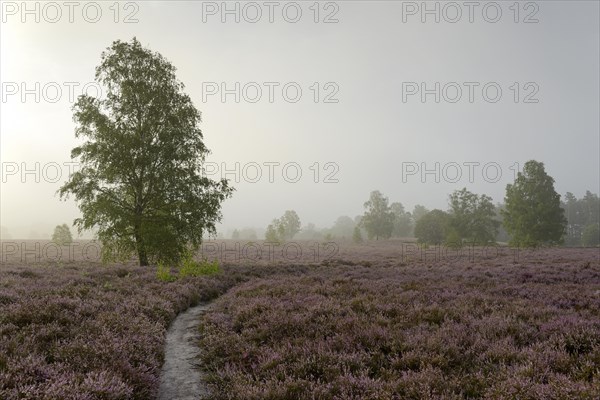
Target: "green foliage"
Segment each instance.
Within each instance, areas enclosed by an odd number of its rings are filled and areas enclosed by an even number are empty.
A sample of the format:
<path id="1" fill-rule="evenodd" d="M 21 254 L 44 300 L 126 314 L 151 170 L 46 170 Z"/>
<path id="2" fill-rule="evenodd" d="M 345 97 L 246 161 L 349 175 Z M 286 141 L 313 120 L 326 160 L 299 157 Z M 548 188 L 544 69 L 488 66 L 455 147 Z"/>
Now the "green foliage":
<path id="1" fill-rule="evenodd" d="M 192 251 L 187 250 L 184 254 L 181 260 L 178 273 L 177 275 L 172 274 L 170 269 L 164 262 L 160 261 L 158 263 L 157 271 L 156 275 L 158 280 L 165 282 L 172 282 L 189 276 L 194 277 L 219 274 L 221 270 L 218 260 L 208 261 L 206 258 L 199 261 L 193 259 Z"/>
<path id="2" fill-rule="evenodd" d="M 292 239 L 300 230 L 301 222 L 296 212 L 292 210 L 287 210 L 281 218 L 272 220 L 272 223 L 267 228 L 265 235 L 265 239 L 270 242 L 279 242 Z"/>
<path id="3" fill-rule="evenodd" d="M 339 216 L 336 220 L 333 226 L 330 230 L 331 235 L 336 236 L 334 237 L 348 238 L 352 237 L 354 229 L 356 224 L 352 218 L 348 216 Z"/>
<path id="4" fill-rule="evenodd" d="M 69 228 L 67 224 L 63 224 L 61 225 L 57 225 L 54 230 L 51 241 L 55 243 L 60 246 L 67 245 L 73 242 L 72 235 Z"/>
<path id="5" fill-rule="evenodd" d="M 484 245 L 494 241 L 497 234 L 500 223 L 496 218 L 496 210 L 491 197 L 484 195 L 480 196 L 464 189 L 455 191 L 450 196 L 450 226 L 452 229 L 452 234 L 458 237 L 459 241 L 463 239 L 470 243 Z"/>
<path id="6" fill-rule="evenodd" d="M 283 239 L 291 240 L 300 230 L 301 224 L 300 220 L 296 212 L 292 210 L 287 210 L 284 214 L 280 219 L 278 228 L 279 232 Z"/>
<path id="7" fill-rule="evenodd" d="M 363 238 L 359 226 L 355 226 L 354 228 L 353 237 L 353 242 L 356 243 L 361 243 L 363 242 Z"/>
<path id="8" fill-rule="evenodd" d="M 191 252 L 187 252 L 182 261 L 181 266 L 179 270 L 179 278 L 183 278 L 187 276 L 198 277 L 198 276 L 218 274 L 221 270 L 219 265 L 218 260 L 209 261 L 206 259 L 199 261 L 194 260 Z"/>
<path id="9" fill-rule="evenodd" d="M 449 215 L 445 212 L 441 210 L 435 209 L 422 216 L 417 222 L 415 228 L 415 235 L 419 243 L 438 245 L 444 243 L 449 226 Z"/>
<path id="10" fill-rule="evenodd" d="M 600 223 L 600 200 L 597 194 L 594 194 L 587 190 L 583 198 L 577 199 L 572 193 L 567 192 L 565 196 L 565 201 L 561 202 L 561 206 L 565 211 L 565 215 L 567 219 L 567 230 L 565 238 L 565 245 L 578 246 L 582 244 L 584 230 L 588 226 Z"/>
<path id="11" fill-rule="evenodd" d="M 565 211 L 565 215 L 569 224 L 584 226 L 600 222 L 600 199 L 597 194 L 593 194 L 588 189 L 582 199 L 577 199 L 571 192 L 567 192 L 565 196 L 565 201 L 561 204 Z"/>
<path id="12" fill-rule="evenodd" d="M 554 179 L 546 173 L 543 163 L 531 160 L 524 165 L 523 172 L 519 172 L 514 183 L 507 185 L 505 201 L 506 207 L 502 212 L 504 218 L 503 223 L 508 233 L 511 237 L 510 245 L 530 247 L 536 247 L 543 244 L 552 245 L 562 243 L 562 237 L 566 230 L 567 221 L 564 215 L 564 211 L 560 204 L 560 195 L 554 190 Z"/>
<path id="13" fill-rule="evenodd" d="M 590 247 L 596 247 L 600 245 L 600 229 L 599 224 L 590 224 L 585 227 L 583 231 L 582 238 L 582 242 L 583 246 Z"/>
<path id="14" fill-rule="evenodd" d="M 202 174 L 202 167 L 209 150 L 205 147 L 200 127 L 200 113 L 194 106 L 189 96 L 183 93 L 184 85 L 176 79 L 174 66 L 161 55 L 145 48 L 135 38 L 130 42 L 115 41 L 101 56 L 101 63 L 96 69 L 95 79 L 102 88 L 102 98 L 81 95 L 73 107 L 77 138 L 85 139 L 83 143 L 72 150 L 71 157 L 78 160 L 81 166 L 59 190 L 61 198 L 73 195 L 83 216 L 74 221 L 79 231 L 94 229 L 103 245 L 103 261 L 126 259 L 136 252 L 141 266 L 154 261 L 179 262 L 188 246 L 198 248 L 205 234 L 216 234 L 215 224 L 221 220 L 220 204 L 234 192 L 227 180 L 213 181 Z"/>
<path id="15" fill-rule="evenodd" d="M 361 224 L 367 232 L 368 238 L 371 239 L 387 238 L 391 237 L 394 226 L 394 215 L 388 203 L 388 198 L 383 196 L 382 192 L 376 191 L 372 191 L 369 200 L 363 204 L 366 210 L 361 220 Z"/>
<path id="16" fill-rule="evenodd" d="M 171 274 L 170 268 L 165 265 L 162 261 L 159 261 L 158 264 L 156 276 L 160 281 L 167 282 L 172 282 L 178 279 L 177 278 L 177 277 Z"/>
<path id="17" fill-rule="evenodd" d="M 278 243 L 279 241 L 279 237 L 277 231 L 274 226 L 273 224 L 269 224 L 266 230 L 265 237 L 265 238 L 267 242 L 271 242 Z"/>
<path id="18" fill-rule="evenodd" d="M 425 207 L 421 205 L 417 204 L 413 209 L 412 216 L 413 223 L 416 224 L 419 219 L 428 213 L 429 213 L 429 210 Z"/>
<path id="19" fill-rule="evenodd" d="M 463 241 L 460 234 L 454 228 L 450 227 L 447 230 L 444 243 L 447 247 L 455 249 L 460 248 L 462 247 Z"/>
<path id="20" fill-rule="evenodd" d="M 393 226 L 392 235 L 396 237 L 405 237 L 410 235 L 413 227 L 412 224 L 412 215 L 408 212 L 406 212 L 403 205 L 399 202 L 395 202 L 390 205 L 390 209 L 394 216 L 393 221 Z"/>
<path id="21" fill-rule="evenodd" d="M 496 242 L 501 242 L 505 243 L 509 242 L 510 238 L 505 228 L 503 223 L 504 217 L 501 211 L 505 209 L 505 205 L 502 203 L 497 203 L 495 206 L 495 218 L 499 221 L 500 225 L 498 227 L 498 232 L 495 237 Z"/>

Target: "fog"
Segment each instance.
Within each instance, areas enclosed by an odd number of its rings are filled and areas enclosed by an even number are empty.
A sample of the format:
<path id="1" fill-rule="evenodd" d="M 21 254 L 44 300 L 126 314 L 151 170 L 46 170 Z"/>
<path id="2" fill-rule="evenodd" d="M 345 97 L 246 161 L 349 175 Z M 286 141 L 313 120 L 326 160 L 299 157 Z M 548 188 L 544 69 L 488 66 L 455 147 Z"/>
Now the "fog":
<path id="1" fill-rule="evenodd" d="M 237 191 L 223 205 L 222 234 L 248 226 L 263 230 L 270 221 L 293 208 L 303 223 L 328 228 L 340 215 L 359 216 L 371 190 L 379 190 L 393 202 L 401 202 L 409 212 L 417 204 L 446 210 L 449 192 L 465 187 L 502 203 L 506 186 L 528 159 L 543 161 L 559 193 L 573 192 L 579 198 L 588 190 L 598 194 L 600 178 L 599 73 L 599 3 L 592 1 L 513 2 L 476 2 L 472 4 L 441 2 L 414 2 L 368 1 L 247 3 L 241 2 L 75 2 L 71 7 L 59 2 L 2 2 L 0 72 L 2 95 L 0 115 L 2 181 L 0 193 L 2 238 L 49 238 L 53 228 L 80 216 L 75 200 L 60 201 L 56 191 L 75 167 L 69 153 L 76 144 L 71 108 L 78 94 L 95 92 L 94 73 L 102 52 L 116 40 L 130 41 L 134 36 L 145 46 L 160 53 L 177 68 L 177 76 L 201 113 L 205 144 L 212 151 L 205 169 L 213 178 L 228 177 Z"/>

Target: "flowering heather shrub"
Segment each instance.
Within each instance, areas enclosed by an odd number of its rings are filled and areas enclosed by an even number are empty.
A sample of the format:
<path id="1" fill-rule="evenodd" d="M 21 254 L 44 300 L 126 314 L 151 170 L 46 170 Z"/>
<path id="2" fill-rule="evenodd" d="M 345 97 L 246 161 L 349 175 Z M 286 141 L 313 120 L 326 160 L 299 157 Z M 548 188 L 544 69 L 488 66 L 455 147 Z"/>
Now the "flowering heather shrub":
<path id="1" fill-rule="evenodd" d="M 201 326 L 202 363 L 216 399 L 593 399 L 600 399 L 600 264 L 597 251 L 549 249 L 524 252 L 517 261 L 508 256 L 461 263 L 416 261 L 403 263 L 381 253 L 365 267 L 364 254 L 348 255 L 301 275 L 270 277 L 252 280 L 237 286 L 217 300 Z"/>
<path id="2" fill-rule="evenodd" d="M 186 277 L 170 284 L 156 280 L 156 268 L 144 268 L 132 266 L 106 267 L 99 265 L 87 266 L 82 262 L 65 264 L 64 268 L 47 264 L 32 267 L 3 264 L 0 268 L 0 399 L 65 400 L 97 400 L 154 399 L 157 393 L 160 369 L 164 358 L 164 344 L 166 329 L 178 313 L 195 304 L 216 298 L 231 287 L 252 277 L 266 276 L 276 271 L 272 268 L 224 268 L 225 273 L 206 277 Z"/>

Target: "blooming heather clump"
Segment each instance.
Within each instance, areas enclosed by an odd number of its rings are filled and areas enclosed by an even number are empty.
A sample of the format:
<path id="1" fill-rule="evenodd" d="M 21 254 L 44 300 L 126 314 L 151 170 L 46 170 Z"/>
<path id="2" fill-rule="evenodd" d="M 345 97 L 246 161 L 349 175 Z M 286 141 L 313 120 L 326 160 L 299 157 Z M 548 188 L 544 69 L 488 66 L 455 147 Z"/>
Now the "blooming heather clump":
<path id="1" fill-rule="evenodd" d="M 216 301 L 201 325 L 202 362 L 216 399 L 533 399 L 599 399 L 600 395 L 600 266 L 596 253 L 552 249 L 523 255 L 517 263 L 510 257 L 459 263 L 415 261 L 407 265 L 385 258 L 368 266 L 353 260 L 330 263 L 303 275 L 271 277 L 253 280 L 237 286 Z"/>
<path id="2" fill-rule="evenodd" d="M 164 356 L 164 345 L 166 329 L 179 312 L 198 302 L 211 300 L 239 282 L 249 279 L 248 269 L 238 268 L 208 277 L 189 277 L 168 283 L 156 280 L 156 268 L 84 266 L 72 263 L 64 267 L 37 266 L 33 267 L 3 265 L 0 271 L 0 399 L 65 400 L 108 400 L 153 399 L 157 394 L 160 370 Z M 251 275 L 271 274 L 271 269 L 260 268 L 251 270 Z"/>

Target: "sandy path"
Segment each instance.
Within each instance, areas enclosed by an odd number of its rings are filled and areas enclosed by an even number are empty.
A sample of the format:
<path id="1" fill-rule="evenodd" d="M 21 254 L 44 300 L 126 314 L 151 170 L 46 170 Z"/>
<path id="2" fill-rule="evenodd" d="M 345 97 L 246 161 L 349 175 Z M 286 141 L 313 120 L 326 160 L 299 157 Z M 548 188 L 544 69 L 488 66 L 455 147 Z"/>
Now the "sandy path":
<path id="1" fill-rule="evenodd" d="M 197 357 L 199 353 L 198 340 L 198 326 L 200 317 L 208 308 L 209 304 L 205 303 L 189 309 L 178 315 L 168 330 L 166 340 L 165 359 L 160 378 L 159 400 L 195 400 L 204 398 L 208 395 L 208 391 L 201 382 L 202 374 L 198 367 L 193 366 L 198 362 Z"/>

